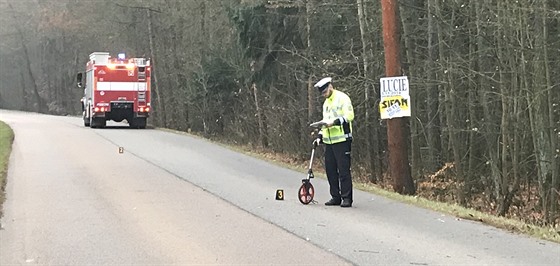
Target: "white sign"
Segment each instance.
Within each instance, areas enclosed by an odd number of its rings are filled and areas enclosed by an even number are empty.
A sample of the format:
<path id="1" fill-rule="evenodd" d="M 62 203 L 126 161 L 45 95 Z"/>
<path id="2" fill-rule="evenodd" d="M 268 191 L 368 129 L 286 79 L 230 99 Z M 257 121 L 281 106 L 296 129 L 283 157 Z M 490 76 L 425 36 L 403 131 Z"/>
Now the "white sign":
<path id="1" fill-rule="evenodd" d="M 380 79 L 380 93 L 381 99 L 379 108 L 382 119 L 389 119 L 399 117 L 411 117 L 411 103 L 409 91 L 409 84 L 407 76 L 401 76 L 399 77 L 389 77 Z"/>

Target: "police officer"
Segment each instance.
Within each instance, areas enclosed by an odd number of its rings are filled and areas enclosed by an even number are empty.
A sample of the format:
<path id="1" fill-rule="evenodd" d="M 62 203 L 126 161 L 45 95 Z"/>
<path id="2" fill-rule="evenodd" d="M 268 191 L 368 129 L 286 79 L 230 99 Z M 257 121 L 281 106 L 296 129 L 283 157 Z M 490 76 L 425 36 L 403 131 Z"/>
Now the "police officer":
<path id="1" fill-rule="evenodd" d="M 331 84 L 332 78 L 326 77 L 317 82 L 313 87 L 317 88 L 325 99 L 323 106 L 323 125 L 318 136 L 313 143 L 314 145 L 325 144 L 325 168 L 330 188 L 331 199 L 324 204 L 330 206 L 340 205 L 342 207 L 351 207 L 353 202 L 351 169 L 352 122 L 354 118 L 353 106 L 348 95 L 338 90 L 335 90 Z"/>

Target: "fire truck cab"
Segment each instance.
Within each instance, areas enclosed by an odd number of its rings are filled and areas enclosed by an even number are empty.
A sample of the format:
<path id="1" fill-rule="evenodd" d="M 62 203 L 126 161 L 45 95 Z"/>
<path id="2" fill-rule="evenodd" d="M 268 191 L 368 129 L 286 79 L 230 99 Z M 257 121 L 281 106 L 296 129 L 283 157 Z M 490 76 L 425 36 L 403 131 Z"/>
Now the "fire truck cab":
<path id="1" fill-rule="evenodd" d="M 125 54 L 118 54 L 117 58 L 113 58 L 106 52 L 95 52 L 90 54 L 85 73 L 81 72 L 77 74 L 77 86 L 84 89 L 84 94 L 81 100 L 83 115 L 84 126 L 88 126 L 94 128 L 105 127 L 107 119 L 119 122 L 126 120 L 131 128 L 146 128 L 147 122 L 151 109 L 151 93 L 150 86 L 151 68 L 150 61 L 144 58 L 126 58 Z"/>

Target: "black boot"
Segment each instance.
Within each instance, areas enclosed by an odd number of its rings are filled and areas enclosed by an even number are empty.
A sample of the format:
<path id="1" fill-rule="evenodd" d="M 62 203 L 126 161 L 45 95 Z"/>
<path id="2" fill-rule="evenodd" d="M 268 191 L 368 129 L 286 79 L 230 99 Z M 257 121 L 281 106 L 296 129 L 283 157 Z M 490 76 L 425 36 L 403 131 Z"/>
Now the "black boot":
<path id="1" fill-rule="evenodd" d="M 351 207 L 352 205 L 352 200 L 350 199 L 343 199 L 341 204 L 339 205 L 342 207 Z"/>
<path id="2" fill-rule="evenodd" d="M 340 205 L 341 204 L 341 200 L 339 199 L 331 198 L 329 201 L 325 202 L 325 205 L 330 206 Z"/>

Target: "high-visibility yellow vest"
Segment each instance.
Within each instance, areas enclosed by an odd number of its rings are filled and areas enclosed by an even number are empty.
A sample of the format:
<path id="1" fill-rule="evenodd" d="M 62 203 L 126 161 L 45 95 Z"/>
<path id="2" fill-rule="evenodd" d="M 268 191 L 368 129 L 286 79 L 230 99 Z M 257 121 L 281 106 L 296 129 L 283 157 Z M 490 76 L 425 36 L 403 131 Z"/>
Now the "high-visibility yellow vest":
<path id="1" fill-rule="evenodd" d="M 354 113 L 351 101 L 348 95 L 338 90 L 333 90 L 332 94 L 323 102 L 323 121 L 335 121 L 334 125 L 330 127 L 323 126 L 320 133 L 322 136 L 323 143 L 328 144 L 333 144 L 343 142 L 352 139 L 352 122 L 354 118 Z"/>

